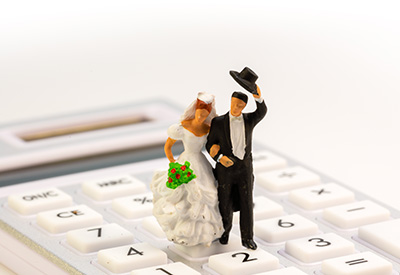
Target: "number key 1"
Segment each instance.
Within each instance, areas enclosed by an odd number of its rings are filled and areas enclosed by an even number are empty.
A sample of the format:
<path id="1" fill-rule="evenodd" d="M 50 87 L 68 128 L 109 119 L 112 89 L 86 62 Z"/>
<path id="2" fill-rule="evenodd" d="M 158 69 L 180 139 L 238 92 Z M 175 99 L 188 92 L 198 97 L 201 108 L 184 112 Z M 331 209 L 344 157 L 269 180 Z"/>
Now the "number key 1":
<path id="1" fill-rule="evenodd" d="M 170 264 L 141 269 L 135 270 L 131 272 L 131 275 L 200 275 L 200 273 L 196 271 L 184 264 L 180 262 L 176 262 Z"/>

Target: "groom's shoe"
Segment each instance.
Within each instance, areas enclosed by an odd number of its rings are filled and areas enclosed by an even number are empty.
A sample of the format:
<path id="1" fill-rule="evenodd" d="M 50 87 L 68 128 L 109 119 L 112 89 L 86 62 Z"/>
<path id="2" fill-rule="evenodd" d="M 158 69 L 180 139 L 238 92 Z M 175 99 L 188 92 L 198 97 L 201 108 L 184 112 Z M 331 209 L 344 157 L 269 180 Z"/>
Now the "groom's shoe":
<path id="1" fill-rule="evenodd" d="M 256 250 L 257 248 L 257 246 L 253 239 L 242 239 L 242 245 L 247 248 L 249 249 Z"/>
<path id="2" fill-rule="evenodd" d="M 229 237 L 229 233 L 225 233 L 225 231 L 220 238 L 219 241 L 221 244 L 226 245 L 228 243 Z"/>

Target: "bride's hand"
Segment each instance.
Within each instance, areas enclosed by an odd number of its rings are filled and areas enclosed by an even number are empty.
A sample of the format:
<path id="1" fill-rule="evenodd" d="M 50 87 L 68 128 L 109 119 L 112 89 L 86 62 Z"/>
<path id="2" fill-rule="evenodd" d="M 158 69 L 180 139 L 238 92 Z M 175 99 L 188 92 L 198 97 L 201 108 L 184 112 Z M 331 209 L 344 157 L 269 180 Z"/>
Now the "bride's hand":
<path id="1" fill-rule="evenodd" d="M 212 158 L 214 158 L 218 153 L 220 149 L 220 146 L 216 144 L 214 144 L 210 149 L 210 153 L 209 153 Z"/>
<path id="2" fill-rule="evenodd" d="M 173 158 L 168 158 L 170 162 L 171 163 L 175 163 L 177 161 Z"/>

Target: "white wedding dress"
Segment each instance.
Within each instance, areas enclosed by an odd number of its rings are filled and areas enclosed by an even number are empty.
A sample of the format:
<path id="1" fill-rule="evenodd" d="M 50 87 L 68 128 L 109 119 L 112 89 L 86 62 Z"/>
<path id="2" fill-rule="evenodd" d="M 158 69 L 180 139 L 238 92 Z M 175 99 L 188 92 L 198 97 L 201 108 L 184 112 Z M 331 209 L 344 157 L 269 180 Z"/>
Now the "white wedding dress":
<path id="1" fill-rule="evenodd" d="M 185 150 L 176 161 L 183 165 L 187 160 L 196 177 L 187 184 L 183 184 L 175 189 L 171 189 L 166 186 L 168 175 L 168 171 L 157 171 L 154 175 L 150 186 L 153 192 L 153 213 L 169 240 L 182 245 L 191 246 L 202 244 L 209 246 L 211 242 L 220 237 L 223 232 L 222 220 L 219 211 L 216 184 L 211 165 L 201 151 L 207 139 L 207 135 L 200 137 L 196 136 L 180 124 L 174 124 L 168 130 L 169 137 L 175 140 L 182 140 Z"/>

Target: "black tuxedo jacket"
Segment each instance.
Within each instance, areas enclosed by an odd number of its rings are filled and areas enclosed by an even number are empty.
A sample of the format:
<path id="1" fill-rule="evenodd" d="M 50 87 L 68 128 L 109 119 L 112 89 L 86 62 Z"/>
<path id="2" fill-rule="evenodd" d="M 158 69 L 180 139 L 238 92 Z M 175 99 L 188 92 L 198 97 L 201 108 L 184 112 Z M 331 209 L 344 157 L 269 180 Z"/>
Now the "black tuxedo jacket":
<path id="1" fill-rule="evenodd" d="M 220 146 L 220 150 L 214 158 L 216 161 L 220 154 L 227 156 L 233 160 L 237 159 L 233 154 L 231 141 L 230 134 L 230 121 L 229 112 L 224 115 L 216 117 L 212 120 L 211 127 L 206 145 L 206 150 L 209 152 L 212 145 L 217 144 Z M 243 116 L 245 128 L 245 140 L 246 144 L 244 160 L 251 156 L 252 146 L 252 135 L 254 127 L 261 121 L 266 114 L 267 110 L 266 106 L 265 101 L 261 103 L 256 102 L 257 108 L 255 112 L 249 113 L 243 113 Z"/>

